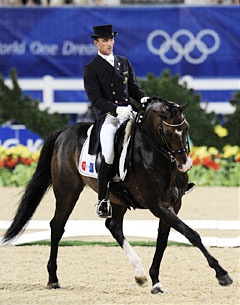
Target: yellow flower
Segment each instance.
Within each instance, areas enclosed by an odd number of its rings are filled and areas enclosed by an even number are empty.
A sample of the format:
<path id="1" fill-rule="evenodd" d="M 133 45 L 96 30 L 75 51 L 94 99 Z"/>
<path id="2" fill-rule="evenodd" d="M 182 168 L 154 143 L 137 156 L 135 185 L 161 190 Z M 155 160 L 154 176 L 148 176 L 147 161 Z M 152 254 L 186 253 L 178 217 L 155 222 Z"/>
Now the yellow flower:
<path id="1" fill-rule="evenodd" d="M 198 157 L 203 158 L 209 155 L 207 148 L 207 146 L 202 146 L 198 147 L 194 146 L 191 148 L 191 152 Z"/>
<path id="2" fill-rule="evenodd" d="M 219 154 L 218 148 L 217 150 L 215 147 L 209 147 L 208 151 L 210 154 L 210 155 L 214 156 Z"/>
<path id="3" fill-rule="evenodd" d="M 32 158 L 37 161 L 38 160 L 40 155 L 40 151 L 36 151 L 32 153 Z"/>
<path id="4" fill-rule="evenodd" d="M 226 137 L 228 134 L 228 130 L 220 125 L 216 125 L 214 129 L 215 133 L 220 137 Z"/>
<path id="5" fill-rule="evenodd" d="M 232 156 L 235 156 L 239 151 L 239 147 L 237 145 L 233 146 L 229 145 L 225 145 L 227 146 L 224 146 L 223 151 L 223 158 L 228 158 Z"/>
<path id="6" fill-rule="evenodd" d="M 5 154 L 5 150 L 6 150 L 4 146 L 0 146 L 0 155 L 3 154 Z"/>

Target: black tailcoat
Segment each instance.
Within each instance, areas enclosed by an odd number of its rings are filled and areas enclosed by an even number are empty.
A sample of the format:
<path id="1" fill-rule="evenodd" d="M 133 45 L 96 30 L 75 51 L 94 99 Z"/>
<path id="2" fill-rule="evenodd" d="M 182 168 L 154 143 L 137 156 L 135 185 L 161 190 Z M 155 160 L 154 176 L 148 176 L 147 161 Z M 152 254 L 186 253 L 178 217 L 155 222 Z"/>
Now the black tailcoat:
<path id="1" fill-rule="evenodd" d="M 107 113 L 117 116 L 116 112 L 116 108 L 123 105 L 126 106 L 130 104 L 130 98 L 134 99 L 136 102 L 140 103 L 140 99 L 145 95 L 141 89 L 136 77 L 134 70 L 126 57 L 120 56 L 114 56 L 114 67 L 99 55 L 98 55 L 88 63 L 84 68 L 84 84 L 85 90 L 90 101 L 93 114 L 95 117 L 95 122 L 92 131 L 90 140 L 89 151 L 90 154 L 95 154 L 99 151 L 100 145 L 100 141 L 99 136 L 101 127 Z"/>

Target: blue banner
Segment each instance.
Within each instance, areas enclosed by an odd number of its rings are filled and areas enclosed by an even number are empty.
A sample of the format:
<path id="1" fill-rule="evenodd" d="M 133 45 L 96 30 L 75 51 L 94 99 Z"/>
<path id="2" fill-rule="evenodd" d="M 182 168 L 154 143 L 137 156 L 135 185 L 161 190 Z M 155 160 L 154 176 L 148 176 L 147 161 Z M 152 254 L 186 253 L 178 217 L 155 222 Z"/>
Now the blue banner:
<path id="1" fill-rule="evenodd" d="M 43 143 L 43 139 L 42 139 L 36 134 L 28 130 L 25 126 L 21 125 L 14 125 L 10 126 L 0 126 L 0 146 L 4 146 L 5 148 L 9 148 L 9 147 L 18 145 L 20 144 L 26 146 L 31 151 L 35 151 L 40 149 Z"/>
<path id="2" fill-rule="evenodd" d="M 96 7 L 68 7 L 48 8 L 44 7 L 36 8 L 0 8 L 0 72 L 7 77 L 11 68 L 16 67 L 20 78 L 27 77 L 41 77 L 47 74 L 57 77 L 82 77 L 84 65 L 97 53 L 91 37 L 93 25 L 112 23 L 119 34 L 115 39 L 115 54 L 124 55 L 128 57 L 132 63 L 138 77 L 144 77 L 150 72 L 158 76 L 167 67 L 173 74 L 188 75 L 199 77 L 240 77 L 240 35 L 239 26 L 240 6 L 232 6 L 193 7 L 185 6 L 162 6 L 127 7 L 116 8 Z"/>

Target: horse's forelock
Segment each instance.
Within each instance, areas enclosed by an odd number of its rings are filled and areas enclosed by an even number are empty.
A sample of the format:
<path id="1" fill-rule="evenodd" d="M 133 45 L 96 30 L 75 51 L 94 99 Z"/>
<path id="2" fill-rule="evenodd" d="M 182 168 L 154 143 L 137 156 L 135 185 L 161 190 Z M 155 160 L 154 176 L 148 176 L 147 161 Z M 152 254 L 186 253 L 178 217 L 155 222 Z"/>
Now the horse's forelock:
<path id="1" fill-rule="evenodd" d="M 173 105 L 167 109 L 167 113 L 169 117 L 169 118 L 176 117 L 178 115 L 182 115 L 182 110 L 180 106 L 176 104 L 174 105 Z"/>
<path id="2" fill-rule="evenodd" d="M 159 110 L 160 108 L 165 111 L 166 111 L 171 108 L 176 107 L 180 107 L 177 103 L 163 99 L 163 98 L 157 96 L 153 96 L 151 99 L 151 103 L 152 107 L 154 107 L 159 106 Z"/>

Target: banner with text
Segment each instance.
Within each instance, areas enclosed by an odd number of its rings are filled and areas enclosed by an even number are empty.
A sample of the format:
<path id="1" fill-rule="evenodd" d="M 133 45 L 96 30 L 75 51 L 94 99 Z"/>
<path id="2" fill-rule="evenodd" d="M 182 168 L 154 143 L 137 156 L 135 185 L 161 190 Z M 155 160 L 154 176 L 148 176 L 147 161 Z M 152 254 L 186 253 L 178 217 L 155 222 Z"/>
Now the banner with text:
<path id="1" fill-rule="evenodd" d="M 239 24 L 240 6 L 232 6 L 192 7 L 184 6 L 172 6 L 161 7 L 146 6 L 142 7 L 120 7 L 116 8 L 96 7 L 74 7 L 48 8 L 44 7 L 0 8 L 0 71 L 5 77 L 9 77 L 9 72 L 12 67 L 16 68 L 20 78 L 29 77 L 41 77 L 47 74 L 57 77 L 82 77 L 84 65 L 97 53 L 91 37 L 93 26 L 111 23 L 119 34 L 115 39 L 115 54 L 127 56 L 132 63 L 138 77 L 144 77 L 150 72 L 159 75 L 166 68 L 170 69 L 173 74 L 190 75 L 197 77 L 240 77 L 240 37 Z"/>

